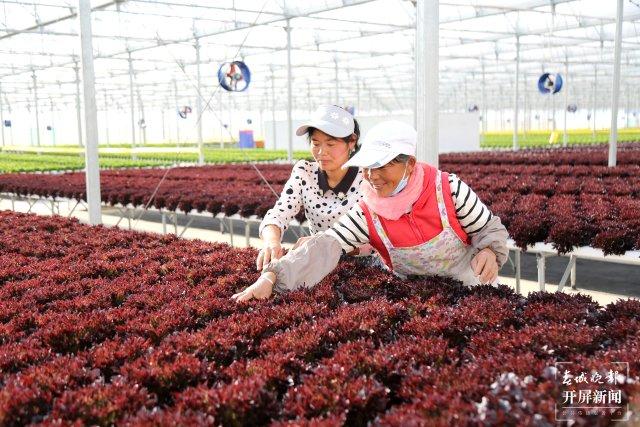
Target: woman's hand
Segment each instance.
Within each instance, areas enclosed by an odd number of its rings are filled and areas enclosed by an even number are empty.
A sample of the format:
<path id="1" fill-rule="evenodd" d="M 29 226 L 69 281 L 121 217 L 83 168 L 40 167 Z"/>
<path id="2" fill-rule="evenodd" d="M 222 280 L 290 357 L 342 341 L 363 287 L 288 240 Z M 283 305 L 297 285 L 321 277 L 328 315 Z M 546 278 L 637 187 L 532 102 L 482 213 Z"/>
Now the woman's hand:
<path id="1" fill-rule="evenodd" d="M 254 298 L 259 299 L 267 299 L 272 295 L 273 289 L 276 279 L 276 275 L 272 272 L 268 272 L 261 275 L 257 281 L 242 291 L 233 295 L 230 299 L 240 302 L 248 301 Z"/>
<path id="2" fill-rule="evenodd" d="M 479 276 L 480 282 L 484 284 L 491 283 L 497 278 L 499 269 L 495 253 L 489 248 L 485 248 L 478 253 L 471 261 L 471 266 L 473 271 L 476 276 Z"/>
<path id="3" fill-rule="evenodd" d="M 270 240 L 265 242 L 263 247 L 259 253 L 256 262 L 256 267 L 259 271 L 271 261 L 281 258 L 283 254 L 283 250 L 279 240 Z"/>

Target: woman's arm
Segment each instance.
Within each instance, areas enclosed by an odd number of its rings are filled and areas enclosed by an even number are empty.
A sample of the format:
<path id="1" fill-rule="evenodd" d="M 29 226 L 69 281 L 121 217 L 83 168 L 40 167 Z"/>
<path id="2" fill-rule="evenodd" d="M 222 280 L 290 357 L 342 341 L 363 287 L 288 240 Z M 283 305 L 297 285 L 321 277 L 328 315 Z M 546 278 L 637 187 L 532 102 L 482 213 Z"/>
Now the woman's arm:
<path id="1" fill-rule="evenodd" d="M 342 253 L 342 247 L 336 239 L 324 232 L 320 232 L 301 244 L 297 249 L 291 251 L 285 256 L 268 264 L 263 271 L 275 273 L 274 291 L 280 292 L 313 287 L 318 283 L 336 267 Z"/>
<path id="2" fill-rule="evenodd" d="M 256 263 L 256 267 L 259 271 L 272 260 L 278 259 L 282 256 L 281 235 L 281 230 L 278 226 L 271 224 L 264 226 L 261 234 L 263 246 L 258 255 Z"/>
<path id="3" fill-rule="evenodd" d="M 347 253 L 369 242 L 368 230 L 365 217 L 360 207 L 357 203 L 348 212 L 341 216 L 333 226 L 325 232 L 316 234 L 305 241 L 297 248 L 291 251 L 284 257 L 268 265 L 263 271 L 273 271 L 277 276 L 275 288 L 278 291 L 297 289 L 301 287 L 311 287 L 318 283 L 335 268 L 342 253 Z"/>
<path id="4" fill-rule="evenodd" d="M 267 264 L 263 271 L 263 275 L 252 285 L 232 297 L 238 302 L 245 301 L 255 298 L 268 298 L 273 290 L 280 292 L 293 290 L 305 287 L 313 287 L 318 283 L 336 267 L 342 253 L 347 253 L 369 242 L 369 238 L 366 220 L 361 208 L 356 204 L 345 214 L 328 230 L 312 236 L 297 248 L 292 250 L 285 256 L 277 260 L 273 260 Z"/>
<path id="5" fill-rule="evenodd" d="M 304 287 L 310 288 L 317 284 L 337 266 L 342 250 L 340 243 L 333 237 L 322 232 L 313 236 L 296 249 L 291 251 L 285 256 L 278 260 L 271 261 L 265 268 L 259 279 L 253 284 L 242 291 L 233 295 L 232 299 L 238 302 L 248 301 L 254 298 L 261 299 L 269 298 L 274 290 L 278 292 L 290 291 Z"/>
<path id="6" fill-rule="evenodd" d="M 257 269 L 260 270 L 268 263 L 272 260 L 280 258 L 282 254 L 281 238 L 290 222 L 300 210 L 302 206 L 302 195 L 301 180 L 298 175 L 303 161 L 300 161 L 295 164 L 290 177 L 286 183 L 280 196 L 274 207 L 267 212 L 259 227 L 259 235 L 263 242 L 263 246 L 259 253 L 256 262 Z"/>
<path id="7" fill-rule="evenodd" d="M 272 209 L 267 212 L 259 227 L 259 235 L 264 240 L 264 232 L 266 227 L 270 225 L 277 227 L 280 232 L 280 237 L 283 235 L 289 224 L 299 212 L 303 204 L 302 199 L 302 180 L 299 175 L 304 171 L 304 160 L 300 160 L 294 166 L 290 178 L 287 180 L 278 200 Z"/>
<path id="8" fill-rule="evenodd" d="M 497 216 L 493 215 L 489 209 L 479 198 L 471 188 L 454 174 L 449 174 L 449 181 L 451 189 L 453 202 L 456 209 L 456 216 L 462 227 L 471 240 L 472 246 L 480 250 L 488 248 L 495 254 L 499 268 L 506 262 L 508 255 L 508 250 L 506 244 L 508 233 L 506 229 Z"/>

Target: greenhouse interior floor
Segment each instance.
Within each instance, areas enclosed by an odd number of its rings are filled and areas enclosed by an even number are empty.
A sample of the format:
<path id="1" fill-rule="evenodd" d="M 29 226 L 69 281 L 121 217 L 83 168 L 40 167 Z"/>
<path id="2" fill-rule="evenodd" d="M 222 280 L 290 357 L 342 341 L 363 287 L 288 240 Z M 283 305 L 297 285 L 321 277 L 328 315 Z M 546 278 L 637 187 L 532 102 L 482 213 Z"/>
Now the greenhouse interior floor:
<path id="1" fill-rule="evenodd" d="M 640 266 L 635 266 L 585 260 L 578 260 L 577 269 L 576 290 L 567 285 L 562 292 L 573 293 L 577 292 L 588 295 L 603 306 L 622 298 L 640 298 Z M 178 215 L 177 234 L 188 239 L 200 239 L 206 241 L 231 243 L 229 232 L 220 232 L 220 219 L 203 216 L 192 216 L 190 226 L 185 229 L 186 217 Z M 163 226 L 160 211 L 145 211 L 141 218 L 137 219 L 141 211 L 132 211 L 131 228 L 143 232 L 163 233 L 164 228 L 171 233 L 176 231 L 172 222 Z M 534 254 L 523 253 L 521 257 L 521 271 L 520 292 L 524 295 L 538 290 L 536 259 Z M 547 260 L 546 291 L 554 293 L 567 264 L 567 257 L 554 257 Z M 122 228 L 129 228 L 129 222 L 126 217 L 122 219 L 122 212 L 115 208 L 103 207 L 103 223 L 107 226 L 118 226 Z M 52 215 L 50 204 L 36 203 L 31 206 L 25 201 L 14 201 L 13 208 L 20 213 L 29 211 L 42 215 Z M 82 205 L 73 209 L 72 203 L 58 203 L 59 214 L 67 217 L 71 211 L 72 216 L 84 223 L 88 223 L 88 213 Z M 247 242 L 245 225 L 240 221 L 235 221 L 233 246 L 241 248 L 247 246 Z M 515 288 L 514 267 L 508 263 L 500 271 L 499 283 Z M 258 248 L 261 243 L 257 236 L 258 222 L 250 224 L 249 245 Z M 299 232 L 292 227 L 285 233 L 283 246 L 289 248 L 296 239 Z M 0 210 L 12 210 L 12 200 L 0 199 Z"/>

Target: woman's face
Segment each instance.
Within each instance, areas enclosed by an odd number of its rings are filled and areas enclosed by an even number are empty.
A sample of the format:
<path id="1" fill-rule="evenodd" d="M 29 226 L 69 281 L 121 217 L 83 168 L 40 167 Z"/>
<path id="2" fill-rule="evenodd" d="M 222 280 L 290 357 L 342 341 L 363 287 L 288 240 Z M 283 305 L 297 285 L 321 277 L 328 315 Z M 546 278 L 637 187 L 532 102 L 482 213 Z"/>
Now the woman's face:
<path id="1" fill-rule="evenodd" d="M 379 168 L 371 169 L 363 168 L 363 177 L 369 182 L 379 197 L 389 197 L 405 174 L 405 167 L 406 169 L 406 177 L 410 176 L 415 165 L 415 158 L 410 158 L 407 163 L 395 162 L 390 162 Z"/>
<path id="2" fill-rule="evenodd" d="M 355 146 L 355 142 L 346 143 L 341 139 L 329 135 L 315 128 L 310 137 L 311 141 L 311 152 L 314 158 L 318 163 L 320 169 L 326 172 L 330 172 L 338 170 L 349 160 L 349 153 Z"/>

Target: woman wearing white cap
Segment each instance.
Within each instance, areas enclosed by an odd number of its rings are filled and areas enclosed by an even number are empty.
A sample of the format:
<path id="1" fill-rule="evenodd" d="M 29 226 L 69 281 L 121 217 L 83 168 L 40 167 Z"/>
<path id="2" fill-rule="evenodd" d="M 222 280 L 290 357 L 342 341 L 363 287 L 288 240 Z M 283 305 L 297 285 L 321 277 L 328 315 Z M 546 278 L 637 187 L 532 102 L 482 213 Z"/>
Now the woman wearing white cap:
<path id="1" fill-rule="evenodd" d="M 358 166 L 364 168 L 363 200 L 357 204 L 326 232 L 319 233 L 280 259 L 267 264 L 260 278 L 252 285 L 232 297 L 237 301 L 244 301 L 254 298 L 268 298 L 273 290 L 282 291 L 314 286 L 335 268 L 342 253 L 367 243 L 377 250 L 387 267 L 399 276 L 418 275 L 439 275 L 452 277 L 468 285 L 494 282 L 499 269 L 506 260 L 508 253 L 506 242 L 508 234 L 498 217 L 494 216 L 469 187 L 454 175 L 448 174 L 426 164 L 416 162 L 416 132 L 411 126 L 395 121 L 386 121 L 373 127 L 363 139 L 361 150 L 343 167 Z"/>
<path id="2" fill-rule="evenodd" d="M 316 162 L 301 160 L 296 163 L 276 205 L 268 211 L 260 225 L 259 233 L 264 245 L 257 258 L 257 268 L 261 269 L 271 261 L 280 258 L 282 254 L 281 238 L 290 222 L 303 207 L 312 234 L 327 230 L 345 213 L 362 198 L 359 189 L 363 179 L 361 170 L 356 166 L 343 168 L 344 165 L 358 149 L 359 127 L 357 122 L 350 113 L 339 107 L 331 105 L 323 105 L 318 107 L 310 119 L 297 129 L 296 134 L 301 136 L 306 134 L 310 144 L 311 153 Z"/>

